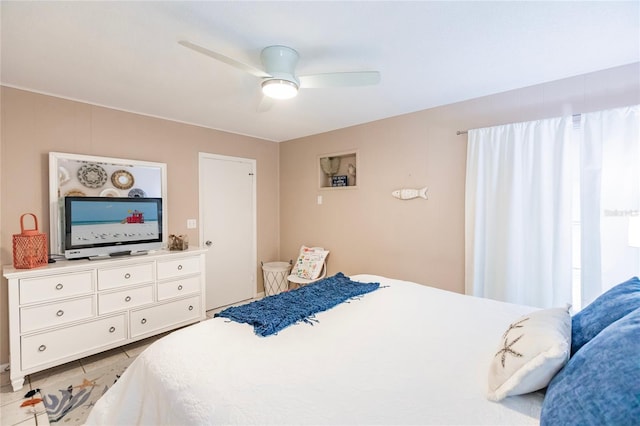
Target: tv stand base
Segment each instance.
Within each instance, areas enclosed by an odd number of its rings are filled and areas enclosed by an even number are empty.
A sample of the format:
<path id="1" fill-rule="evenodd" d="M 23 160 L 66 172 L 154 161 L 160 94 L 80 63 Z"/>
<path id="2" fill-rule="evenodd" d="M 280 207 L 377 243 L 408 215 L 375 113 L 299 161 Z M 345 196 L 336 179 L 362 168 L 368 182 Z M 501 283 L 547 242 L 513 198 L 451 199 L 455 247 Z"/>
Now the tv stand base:
<path id="1" fill-rule="evenodd" d="M 127 256 L 134 254 L 129 250 L 125 251 L 113 252 L 112 253 L 101 255 L 91 256 L 87 258 L 90 260 L 103 260 L 116 257 Z"/>

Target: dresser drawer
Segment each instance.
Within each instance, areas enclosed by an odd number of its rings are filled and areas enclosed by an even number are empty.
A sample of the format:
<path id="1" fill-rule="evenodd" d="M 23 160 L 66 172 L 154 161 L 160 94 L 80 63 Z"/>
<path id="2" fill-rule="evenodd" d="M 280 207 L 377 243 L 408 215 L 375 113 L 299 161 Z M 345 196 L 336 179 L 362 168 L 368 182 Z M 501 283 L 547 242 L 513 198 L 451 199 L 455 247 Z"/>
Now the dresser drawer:
<path id="1" fill-rule="evenodd" d="M 200 319 L 201 307 L 201 296 L 195 296 L 189 298 L 163 304 L 131 312 L 130 316 L 131 320 L 131 336 L 135 337 L 151 333 L 166 328 L 172 327 L 179 324 Z"/>
<path id="2" fill-rule="evenodd" d="M 152 284 L 147 286 L 134 288 L 129 288 L 117 292 L 107 293 L 100 293 L 98 296 L 98 313 L 101 315 L 112 312 L 124 310 L 143 305 L 153 303 L 154 299 L 153 294 L 153 288 Z"/>
<path id="3" fill-rule="evenodd" d="M 20 304 L 26 304 L 76 296 L 91 293 L 93 290 L 93 275 L 92 271 L 82 271 L 84 272 L 53 275 L 49 275 L 44 277 L 19 279 L 19 294 Z"/>
<path id="4" fill-rule="evenodd" d="M 56 302 L 35 306 L 20 308 L 20 328 L 22 333 L 33 331 L 44 328 L 69 323 L 75 321 L 93 317 L 94 316 L 93 301 L 93 296 L 90 296 L 81 298 L 69 300 L 63 300 Z"/>
<path id="5" fill-rule="evenodd" d="M 21 337 L 21 366 L 23 370 L 54 362 L 69 357 L 73 357 L 117 342 L 123 342 L 127 339 L 126 314 L 122 314 L 117 316 L 101 319 L 49 332 Z"/>
<path id="6" fill-rule="evenodd" d="M 157 276 L 158 280 L 180 277 L 192 274 L 196 274 L 200 273 L 200 256 L 195 257 L 189 257 L 177 259 L 158 261 L 157 264 Z"/>
<path id="7" fill-rule="evenodd" d="M 164 300 L 181 296 L 185 296 L 194 293 L 198 293 L 201 291 L 200 282 L 200 276 L 191 276 L 191 277 L 160 283 L 158 285 L 158 300 Z"/>
<path id="8" fill-rule="evenodd" d="M 101 290 L 109 289 L 132 285 L 141 284 L 153 281 L 153 263 L 145 263 L 143 264 L 139 264 L 115 268 L 98 269 L 98 289 Z"/>

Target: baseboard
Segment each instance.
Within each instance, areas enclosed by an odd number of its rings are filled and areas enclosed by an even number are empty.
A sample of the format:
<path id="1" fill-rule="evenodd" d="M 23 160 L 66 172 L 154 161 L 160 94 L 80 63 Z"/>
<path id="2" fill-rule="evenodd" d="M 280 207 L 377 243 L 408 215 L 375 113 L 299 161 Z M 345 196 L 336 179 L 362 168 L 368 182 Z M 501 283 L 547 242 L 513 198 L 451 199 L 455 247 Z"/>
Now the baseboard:
<path id="1" fill-rule="evenodd" d="M 255 295 L 255 299 L 260 299 L 264 298 L 265 294 L 263 290 L 262 292 L 260 292 Z"/>

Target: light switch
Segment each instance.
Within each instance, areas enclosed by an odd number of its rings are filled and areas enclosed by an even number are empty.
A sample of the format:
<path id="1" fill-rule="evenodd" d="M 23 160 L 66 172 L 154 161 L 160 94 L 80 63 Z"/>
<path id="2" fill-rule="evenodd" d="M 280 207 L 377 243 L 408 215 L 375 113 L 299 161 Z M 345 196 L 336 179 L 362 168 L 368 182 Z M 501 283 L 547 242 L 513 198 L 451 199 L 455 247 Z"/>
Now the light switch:
<path id="1" fill-rule="evenodd" d="M 194 229 L 197 227 L 197 223 L 196 219 L 188 219 L 187 222 L 187 229 Z"/>
<path id="2" fill-rule="evenodd" d="M 317 204 L 320 205 L 323 203 L 323 197 L 322 195 L 318 195 L 317 198 Z"/>

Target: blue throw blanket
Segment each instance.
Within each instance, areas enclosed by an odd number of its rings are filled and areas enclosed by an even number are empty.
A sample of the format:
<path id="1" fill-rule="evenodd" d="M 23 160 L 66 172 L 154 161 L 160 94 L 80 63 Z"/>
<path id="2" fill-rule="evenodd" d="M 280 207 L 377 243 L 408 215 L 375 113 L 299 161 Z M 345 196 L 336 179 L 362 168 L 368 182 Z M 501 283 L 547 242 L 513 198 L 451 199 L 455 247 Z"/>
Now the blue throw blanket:
<path id="1" fill-rule="evenodd" d="M 361 283 L 353 281 L 341 273 L 337 274 L 298 289 L 267 297 L 251 303 L 240 306 L 228 308 L 213 316 L 222 317 L 238 322 L 252 325 L 256 334 L 264 337 L 276 333 L 290 325 L 300 322 L 310 322 L 315 313 L 327 310 L 347 300 L 373 291 L 379 288 L 380 283 Z"/>

